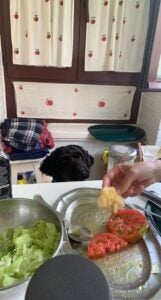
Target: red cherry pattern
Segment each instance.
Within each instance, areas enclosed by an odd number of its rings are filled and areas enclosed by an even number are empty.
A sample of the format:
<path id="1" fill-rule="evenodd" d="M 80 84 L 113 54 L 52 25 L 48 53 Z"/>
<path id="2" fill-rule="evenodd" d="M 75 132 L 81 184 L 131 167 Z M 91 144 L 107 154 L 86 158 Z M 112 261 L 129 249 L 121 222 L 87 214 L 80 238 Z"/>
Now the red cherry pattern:
<path id="1" fill-rule="evenodd" d="M 17 54 L 15 55 L 19 54 L 19 49 L 17 48 L 14 49 L 14 54 Z"/>
<path id="2" fill-rule="evenodd" d="M 49 98 L 47 99 L 46 100 L 46 105 L 48 106 L 52 106 L 54 103 L 53 99 Z"/>
<path id="3" fill-rule="evenodd" d="M 90 59 L 93 55 L 92 51 L 89 51 L 88 53 L 88 57 L 90 57 Z"/>
<path id="4" fill-rule="evenodd" d="M 18 12 L 15 12 L 14 17 L 16 19 L 20 18 L 19 17 Z"/>
<path id="5" fill-rule="evenodd" d="M 90 22 L 93 26 L 96 22 L 96 17 L 94 16 L 92 16 L 90 20 Z M 39 15 L 37 14 L 36 13 L 33 17 L 33 21 L 36 22 L 40 21 L 39 20 Z M 101 41 L 103 42 L 107 42 L 107 36 L 104 34 L 102 34 L 101 37 Z M 18 11 L 15 11 L 13 16 L 15 20 L 19 19 L 19 15 Z M 137 9 L 140 8 L 140 1 L 135 1 L 134 7 Z M 52 37 L 51 31 L 46 33 L 46 38 L 49 39 L 53 38 Z M 20 51 L 19 48 L 14 48 L 14 54 L 18 55 Z M 40 51 L 39 49 L 35 49 L 34 54 L 36 55 L 40 55 Z M 90 58 L 93 57 L 93 51 L 89 51 L 88 53 L 88 57 Z M 130 39 L 132 41 L 130 42 L 134 42 L 136 40 L 136 36 L 132 35 Z M 104 6 L 108 6 L 109 2 L 109 1 L 104 0 L 103 3 Z M 59 5 L 62 6 L 64 5 L 64 0 L 59 0 Z M 122 6 L 124 1 L 123 0 L 119 0 L 118 2 L 119 6 Z M 63 39 L 62 35 L 61 34 L 60 36 L 59 34 L 58 39 L 61 43 Z M 116 33 L 115 37 L 115 41 L 119 39 L 119 33 Z M 116 17 L 114 16 L 113 15 L 112 21 L 113 23 L 116 21 Z M 26 29 L 25 37 L 28 38 L 28 32 Z M 112 50 L 110 50 L 109 55 L 109 56 L 113 56 Z M 126 22 L 125 16 L 122 23 L 125 24 Z M 51 1 L 49 0 L 45 0 L 43 1 L 47 3 Z M 120 50 L 119 59 L 122 55 Z"/>
<path id="6" fill-rule="evenodd" d="M 40 55 L 40 50 L 39 49 L 35 49 L 35 55 Z"/>
<path id="7" fill-rule="evenodd" d="M 51 39 L 51 33 L 49 31 L 46 36 L 48 38 L 46 39 Z"/>
<path id="8" fill-rule="evenodd" d="M 102 35 L 101 38 L 102 41 L 106 41 L 107 38 L 106 35 Z"/>
<path id="9" fill-rule="evenodd" d="M 105 101 L 102 100 L 98 102 L 98 107 L 105 107 Z"/>
<path id="10" fill-rule="evenodd" d="M 115 38 L 117 41 L 119 38 L 119 34 L 117 32 Z"/>
<path id="11" fill-rule="evenodd" d="M 137 1 L 135 6 L 137 10 L 140 6 L 140 1 Z"/>
<path id="12" fill-rule="evenodd" d="M 131 36 L 131 42 L 134 42 L 135 40 L 135 36 Z"/>
<path id="13" fill-rule="evenodd" d="M 96 22 L 95 18 L 91 18 L 91 19 L 90 23 L 93 24 L 97 23 Z"/>
<path id="14" fill-rule="evenodd" d="M 34 15 L 33 19 L 36 23 L 39 19 L 38 15 Z"/>

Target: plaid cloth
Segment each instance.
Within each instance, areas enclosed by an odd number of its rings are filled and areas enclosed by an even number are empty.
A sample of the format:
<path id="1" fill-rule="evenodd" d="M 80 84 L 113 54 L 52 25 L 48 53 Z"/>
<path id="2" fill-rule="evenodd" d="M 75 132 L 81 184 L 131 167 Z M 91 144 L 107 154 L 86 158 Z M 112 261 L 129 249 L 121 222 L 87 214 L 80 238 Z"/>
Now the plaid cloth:
<path id="1" fill-rule="evenodd" d="M 5 120 L 1 125 L 2 141 L 11 146 L 15 148 L 15 149 L 28 151 L 34 149 L 38 141 L 43 130 L 43 122 L 42 120 L 38 120 L 26 118 L 12 118 L 8 119 L 5 119 Z"/>

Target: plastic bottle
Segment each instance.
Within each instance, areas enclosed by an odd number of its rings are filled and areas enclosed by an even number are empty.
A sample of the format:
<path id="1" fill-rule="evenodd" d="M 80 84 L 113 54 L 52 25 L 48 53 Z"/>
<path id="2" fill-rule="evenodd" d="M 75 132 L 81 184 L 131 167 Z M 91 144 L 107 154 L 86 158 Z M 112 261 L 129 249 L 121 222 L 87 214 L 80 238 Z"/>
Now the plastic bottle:
<path id="1" fill-rule="evenodd" d="M 0 137 L 0 199 L 11 198 L 12 196 L 11 178 L 11 174 L 10 161 L 8 155 L 3 151 L 1 141 L 1 134 Z"/>
<path id="2" fill-rule="evenodd" d="M 27 183 L 25 175 L 22 173 L 18 173 L 17 178 L 17 184 L 26 184 Z"/>

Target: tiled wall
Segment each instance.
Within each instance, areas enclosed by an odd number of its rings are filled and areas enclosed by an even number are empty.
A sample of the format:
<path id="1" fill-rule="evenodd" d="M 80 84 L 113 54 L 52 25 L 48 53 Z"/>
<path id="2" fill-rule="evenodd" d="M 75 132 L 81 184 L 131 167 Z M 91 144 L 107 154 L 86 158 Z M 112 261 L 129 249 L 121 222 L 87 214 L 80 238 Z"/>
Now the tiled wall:
<path id="1" fill-rule="evenodd" d="M 145 130 L 146 134 L 146 142 L 149 144 L 156 145 L 161 145 L 161 92 L 144 92 L 143 94 L 142 92 L 141 103 L 138 118 L 137 124 Z"/>

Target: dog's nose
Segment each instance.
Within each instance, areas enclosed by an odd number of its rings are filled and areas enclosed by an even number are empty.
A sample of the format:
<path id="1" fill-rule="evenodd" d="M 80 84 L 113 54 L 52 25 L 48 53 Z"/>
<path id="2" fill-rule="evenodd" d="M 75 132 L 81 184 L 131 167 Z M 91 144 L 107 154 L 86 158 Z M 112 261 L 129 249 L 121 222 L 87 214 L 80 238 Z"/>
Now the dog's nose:
<path id="1" fill-rule="evenodd" d="M 78 176 L 80 180 L 81 180 L 85 179 L 89 177 L 89 169 L 86 167 L 79 167 L 77 173 Z"/>

